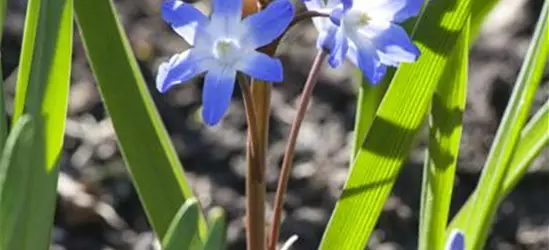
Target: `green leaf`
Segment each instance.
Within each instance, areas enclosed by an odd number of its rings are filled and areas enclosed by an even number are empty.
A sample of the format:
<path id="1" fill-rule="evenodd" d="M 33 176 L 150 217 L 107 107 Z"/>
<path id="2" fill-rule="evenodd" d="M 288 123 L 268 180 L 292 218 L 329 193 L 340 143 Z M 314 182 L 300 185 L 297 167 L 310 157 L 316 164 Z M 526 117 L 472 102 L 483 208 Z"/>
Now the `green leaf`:
<path id="1" fill-rule="evenodd" d="M 538 156 L 549 142 L 549 102 L 548 100 L 525 127 L 522 132 L 510 165 L 502 187 L 502 192 L 499 196 L 499 203 L 511 192 L 528 169 L 533 160 Z M 472 195 L 459 211 L 452 221 L 447 232 L 449 234 L 452 228 L 464 228 L 467 224 L 468 220 L 467 216 L 472 208 Z"/>
<path id="2" fill-rule="evenodd" d="M 28 176 L 29 180 L 26 193 L 18 194 L 26 200 L 21 212 L 24 219 L 15 234 L 21 243 L 16 249 L 41 249 L 49 245 L 56 200 L 56 191 L 59 168 L 59 160 L 61 153 L 65 126 L 72 51 L 73 20 L 72 11 L 72 0 L 29 0 L 24 31 L 22 55 L 20 59 L 15 100 L 13 121 L 17 121 L 23 114 L 30 114 L 33 118 L 35 127 L 34 131 L 35 143 L 27 155 L 32 155 L 31 171 Z"/>
<path id="3" fill-rule="evenodd" d="M 355 123 L 354 127 L 353 142 L 350 161 L 350 164 L 352 164 L 360 148 L 363 143 L 376 115 L 377 110 L 395 74 L 396 70 L 393 68 L 389 68 L 385 76 L 380 83 L 374 85 L 368 82 L 367 78 L 364 78 L 361 70 L 357 68 L 355 71 L 355 75 L 360 83 L 359 85 L 357 102 Z M 411 18 L 404 23 L 403 26 L 407 32 L 413 31 L 414 25 L 417 25 L 417 18 Z M 422 9 L 423 12 L 426 6 L 424 2 Z"/>
<path id="4" fill-rule="evenodd" d="M 367 80 L 363 79 L 359 87 L 358 97 L 356 105 L 357 105 L 353 139 L 353 145 L 350 163 L 354 162 L 355 157 L 359 151 L 362 144 L 374 120 L 376 112 L 388 88 L 390 82 L 394 74 L 394 70 L 390 69 L 385 78 L 377 85 L 373 85 L 367 82 Z M 362 79 L 362 74 L 360 70 L 357 70 L 357 75 L 358 73 Z"/>
<path id="5" fill-rule="evenodd" d="M 192 198 L 188 198 L 184 204 L 181 207 L 173 219 L 166 234 L 162 240 L 162 245 L 164 250 L 180 250 L 191 249 L 191 245 L 193 241 L 197 235 L 198 227 L 198 220 L 200 212 L 200 208 L 196 199 Z"/>
<path id="6" fill-rule="evenodd" d="M 215 208 L 210 211 L 209 215 L 211 227 L 203 250 L 221 250 L 225 249 L 225 243 L 226 231 L 225 218 L 224 211 L 220 208 Z"/>
<path id="7" fill-rule="evenodd" d="M 362 80 L 359 90 L 357 104 L 353 143 L 351 162 L 352 163 L 360 147 L 363 142 L 375 116 L 375 114 L 393 76 L 395 72 L 393 69 L 389 69 L 386 76 L 381 83 L 375 86 L 370 85 L 366 80 Z M 470 45 L 473 45 L 472 41 L 479 35 L 484 20 L 488 14 L 499 1 L 500 0 L 485 0 L 481 1 L 474 1 L 471 5 L 471 20 Z M 415 19 L 410 19 L 404 25 L 407 31 L 411 31 L 416 21 Z M 356 70 L 356 74 L 362 79 L 362 74 L 360 70 Z"/>
<path id="8" fill-rule="evenodd" d="M 492 220 L 498 205 L 499 198 L 502 193 L 502 186 L 513 153 L 521 131 L 527 119 L 536 91 L 541 79 L 549 54 L 549 1 L 545 1 L 528 53 L 519 75 L 507 108 L 489 154 L 476 190 L 473 194 L 473 206 L 467 217 L 469 221 L 474 221 L 480 223 L 470 223 L 464 229 L 468 249 L 482 249 L 492 224 Z"/>
<path id="9" fill-rule="evenodd" d="M 451 55 L 438 85 L 431 104 L 429 120 L 429 138 L 425 164 L 423 173 L 422 196 L 421 200 L 419 249 L 444 249 L 444 237 L 447 224 L 455 172 L 458 157 L 462 127 L 462 118 L 466 101 L 466 91 L 468 75 L 469 31 L 469 25 L 466 25 L 461 34 L 457 44 Z"/>
<path id="10" fill-rule="evenodd" d="M 17 232 L 21 230 L 20 226 L 25 217 L 23 216 L 22 211 L 26 202 L 26 198 L 23 194 L 27 193 L 29 176 L 31 169 L 31 159 L 28 152 L 32 152 L 32 148 L 35 143 L 34 127 L 30 116 L 22 116 L 15 124 L 8 138 L 0 160 L 0 233 L 0 249 L 20 249 L 22 239 L 15 236 Z"/>
<path id="11" fill-rule="evenodd" d="M 87 55 L 99 87 L 100 91 L 116 132 L 122 153 L 149 220 L 159 238 L 163 238 L 170 224 L 172 218 L 186 199 L 192 196 L 192 192 L 186 182 L 180 162 L 153 102 L 132 52 L 120 22 L 117 18 L 113 4 L 110 0 L 75 0 L 75 6 L 76 18 Z M 207 231 L 206 223 L 201 214 L 199 221 L 199 232 L 203 239 Z"/>
<path id="12" fill-rule="evenodd" d="M 549 142 L 549 101 L 547 101 L 526 126 L 523 130 L 515 151 L 503 184 L 503 194 L 502 199 L 511 191 L 526 172 L 531 164 Z"/>
<path id="13" fill-rule="evenodd" d="M 320 249 L 362 249 L 374 227 L 384 203 L 388 196 L 396 178 L 411 148 L 413 141 L 423 122 L 436 86 L 441 79 L 444 67 L 448 62 L 448 58 L 468 17 L 470 1 L 466 0 L 459 1 L 451 0 L 447 1 L 431 1 L 420 19 L 414 39 L 420 42 L 420 48 L 422 55 L 416 63 L 401 65 L 394 78 L 380 106 L 366 139 L 357 156 L 341 196 L 336 206 L 322 240 Z"/>

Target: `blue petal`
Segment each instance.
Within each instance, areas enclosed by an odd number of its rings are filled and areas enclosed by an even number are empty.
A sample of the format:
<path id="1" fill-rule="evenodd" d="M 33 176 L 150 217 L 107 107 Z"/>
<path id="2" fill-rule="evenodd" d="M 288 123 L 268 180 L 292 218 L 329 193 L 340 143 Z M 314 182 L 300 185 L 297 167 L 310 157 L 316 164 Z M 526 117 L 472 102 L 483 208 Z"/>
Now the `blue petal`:
<path id="1" fill-rule="evenodd" d="M 336 1 L 332 1 L 331 5 L 337 4 L 335 8 L 334 6 L 330 15 L 330 20 L 335 24 L 339 26 L 341 21 L 341 19 L 348 10 L 352 8 L 353 4 L 353 0 L 340 0 Z M 341 1 L 341 5 L 337 6 L 340 3 L 334 3 L 340 1 Z"/>
<path id="2" fill-rule="evenodd" d="M 343 8 L 334 8 L 330 15 L 330 20 L 335 24 L 339 26 L 341 25 L 341 20 L 344 16 L 346 12 Z"/>
<path id="3" fill-rule="evenodd" d="M 281 82 L 283 79 L 283 68 L 281 62 L 277 59 L 272 58 L 260 52 L 253 51 L 247 53 L 236 65 L 237 70 L 239 70 L 254 78 L 260 79 L 265 81 L 276 82 Z"/>
<path id="4" fill-rule="evenodd" d="M 162 4 L 161 13 L 163 18 L 174 30 L 177 33 L 187 41 L 191 45 L 193 45 L 197 27 L 203 24 L 208 21 L 208 18 L 198 10 L 191 5 L 180 1 L 170 0 L 166 1 Z"/>
<path id="5" fill-rule="evenodd" d="M 341 0 L 342 5 L 343 3 L 344 10 L 348 10 L 352 8 L 353 2 L 353 0 Z"/>
<path id="6" fill-rule="evenodd" d="M 242 38 L 245 44 L 251 48 L 256 48 L 261 47 L 270 43 L 281 35 L 286 29 L 294 17 L 294 6 L 289 0 L 277 0 L 270 3 L 266 9 L 258 13 L 256 13 L 246 18 L 243 22 L 244 27 L 247 31 L 242 34 Z"/>
<path id="7" fill-rule="evenodd" d="M 236 30 L 241 19 L 242 13 L 242 8 L 243 0 L 213 0 L 213 4 L 211 18 L 211 22 L 212 28 L 216 29 L 216 31 L 222 31 L 224 33 L 219 35 L 228 35 L 233 34 Z M 213 33 L 219 33 L 215 32 Z"/>
<path id="8" fill-rule="evenodd" d="M 321 49 L 325 49 L 329 51 L 333 51 L 336 45 L 336 34 L 338 30 L 339 27 L 333 24 L 330 24 L 327 30 L 321 30 L 317 39 L 317 48 Z"/>
<path id="9" fill-rule="evenodd" d="M 463 233 L 462 233 L 458 230 L 453 230 L 447 242 L 446 243 L 445 250 L 464 250 L 465 248 L 465 237 Z"/>
<path id="10" fill-rule="evenodd" d="M 222 69 L 210 70 L 205 77 L 205 82 L 203 92 L 203 105 L 202 116 L 205 123 L 210 126 L 217 124 L 222 118 L 230 104 L 235 82 L 236 70 L 226 68 Z"/>
<path id="11" fill-rule="evenodd" d="M 386 66 L 381 63 L 380 59 L 377 55 L 375 50 L 372 46 L 369 41 L 365 40 L 361 40 L 357 42 L 359 43 L 355 43 L 357 47 L 357 60 L 358 66 L 366 77 L 372 84 L 376 84 L 382 79 L 386 72 Z"/>
<path id="12" fill-rule="evenodd" d="M 419 49 L 412 42 L 405 30 L 399 26 L 388 22 L 374 22 L 359 31 L 362 34 L 371 37 L 371 40 L 375 49 L 379 51 L 383 63 L 389 65 L 396 66 L 401 62 L 415 62 L 420 54 Z"/>
<path id="13" fill-rule="evenodd" d="M 332 68 L 336 68 L 340 66 L 343 62 L 344 61 L 348 51 L 349 47 L 348 40 L 344 33 L 342 29 L 338 29 L 335 35 L 335 45 L 330 52 L 329 63 Z"/>
<path id="14" fill-rule="evenodd" d="M 198 52 L 193 49 L 191 49 L 179 54 L 172 56 L 168 62 L 165 62 L 160 65 L 156 79 L 156 87 L 162 94 L 175 85 L 185 82 L 202 73 L 206 71 L 213 59 L 208 56 Z"/>
<path id="15" fill-rule="evenodd" d="M 424 0 L 377 0 L 375 1 L 362 1 L 355 3 L 356 8 L 368 10 L 372 18 L 379 19 L 387 21 L 396 22 L 401 22 L 411 17 L 418 15 L 421 10 L 422 5 Z"/>

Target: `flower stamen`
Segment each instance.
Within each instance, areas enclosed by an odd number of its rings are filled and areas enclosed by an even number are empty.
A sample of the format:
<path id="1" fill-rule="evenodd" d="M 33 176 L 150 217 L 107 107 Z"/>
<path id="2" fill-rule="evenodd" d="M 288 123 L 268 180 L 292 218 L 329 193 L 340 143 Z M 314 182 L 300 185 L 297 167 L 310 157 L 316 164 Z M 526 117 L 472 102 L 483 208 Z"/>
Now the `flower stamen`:
<path id="1" fill-rule="evenodd" d="M 371 20 L 371 18 L 366 12 L 354 10 L 350 10 L 349 12 L 345 14 L 342 20 L 343 20 L 344 26 L 354 29 L 356 29 L 365 26 L 369 24 Z"/>
<path id="2" fill-rule="evenodd" d="M 360 26 L 364 26 L 368 25 L 371 19 L 368 15 L 367 13 L 361 13 L 360 16 L 359 20 L 359 24 Z"/>
<path id="3" fill-rule="evenodd" d="M 228 63 L 234 62 L 237 58 L 241 49 L 238 42 L 236 40 L 232 39 L 219 39 L 214 43 L 213 50 L 213 54 L 215 58 L 223 62 Z"/>

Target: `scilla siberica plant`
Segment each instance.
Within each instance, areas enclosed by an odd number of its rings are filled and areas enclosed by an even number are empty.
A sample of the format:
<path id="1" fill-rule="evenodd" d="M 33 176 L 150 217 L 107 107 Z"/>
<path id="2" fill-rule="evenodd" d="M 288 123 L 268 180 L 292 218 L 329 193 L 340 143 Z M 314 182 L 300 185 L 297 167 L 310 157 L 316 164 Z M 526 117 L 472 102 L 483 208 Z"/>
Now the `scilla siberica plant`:
<path id="1" fill-rule="evenodd" d="M 379 0 L 363 1 L 341 0 L 303 0 L 309 12 L 294 19 L 294 6 L 289 0 L 276 0 L 269 3 L 265 9 L 242 19 L 243 2 L 239 0 L 212 0 L 212 12 L 209 18 L 189 4 L 175 0 L 164 1 L 162 8 L 162 16 L 175 32 L 188 42 L 193 48 L 173 56 L 159 66 L 156 82 L 157 89 L 163 93 L 169 90 L 173 85 L 184 83 L 205 71 L 202 116 L 206 124 L 214 125 L 219 122 L 229 105 L 238 71 L 256 79 L 271 82 L 283 82 L 283 70 L 280 61 L 256 50 L 277 40 L 287 31 L 292 20 L 296 22 L 308 15 L 312 17 L 315 26 L 319 32 L 317 46 L 320 51 L 311 69 L 300 104 L 296 121 L 293 125 L 285 155 L 275 203 L 275 210 L 269 242 L 269 249 L 275 249 L 278 235 L 283 199 L 298 131 L 321 64 L 326 56 L 331 67 L 337 68 L 347 59 L 359 68 L 370 82 L 374 84 L 379 82 L 385 74 L 388 66 L 398 67 L 400 63 L 415 62 L 420 55 L 420 51 L 412 42 L 404 29 L 397 24 L 417 15 L 421 9 L 422 0 Z M 246 84 L 241 82 L 244 98 L 246 104 L 252 144 L 258 138 L 255 117 L 254 105 Z M 248 248 L 263 245 L 263 228 L 252 228 L 250 221 L 264 216 L 263 212 L 251 218 L 254 213 L 248 213 Z M 253 165 L 253 159 L 249 164 L 249 168 L 258 167 Z"/>
<path id="2" fill-rule="evenodd" d="M 467 97 L 468 53 L 485 17 L 499 0 L 274 0 L 211 0 L 211 15 L 207 16 L 193 6 L 181 0 L 162 0 L 160 11 L 167 24 L 192 47 L 160 64 L 156 77 L 157 90 L 163 93 L 198 76 L 204 76 L 202 119 L 207 126 L 214 126 L 224 118 L 237 82 L 242 93 L 248 128 L 246 147 L 246 237 L 248 250 L 277 250 L 283 206 L 298 134 L 322 66 L 325 61 L 331 68 L 339 68 L 345 60 L 355 65 L 363 84 L 357 86 L 356 116 L 349 162 L 349 171 L 319 245 L 320 250 L 346 250 L 365 249 L 399 173 L 405 165 L 417 136 L 425 125 L 429 129 L 423 176 L 419 217 L 418 250 L 443 250 L 483 249 L 499 206 L 549 142 L 549 100 L 531 117 L 531 108 L 549 56 L 549 0 L 545 0 L 527 53 L 476 188 L 454 217 L 449 215 Z M 75 24 L 120 146 L 120 150 L 153 231 L 165 250 L 199 249 L 210 250 L 224 249 L 225 223 L 222 209 L 211 209 L 206 219 L 185 178 L 183 169 L 151 96 L 118 16 L 114 0 L 28 0 L 22 50 L 17 72 L 17 80 L 11 124 L 6 112 L 0 130 L 0 249 L 46 249 L 51 243 L 51 232 L 56 204 L 56 186 L 59 178 L 69 92 L 74 30 Z M 303 88 L 289 135 L 280 170 L 270 224 L 265 222 L 267 156 L 271 84 L 284 82 L 283 64 L 274 56 L 279 43 L 294 24 L 311 19 L 318 32 L 317 53 Z M 7 1 L 0 0 L 0 36 L 6 11 Z M 294 234 L 281 247 L 288 250 L 298 237 Z M 294 4 L 304 4 L 305 10 L 300 12 Z M 0 94 L 0 106 L 5 102 Z"/>

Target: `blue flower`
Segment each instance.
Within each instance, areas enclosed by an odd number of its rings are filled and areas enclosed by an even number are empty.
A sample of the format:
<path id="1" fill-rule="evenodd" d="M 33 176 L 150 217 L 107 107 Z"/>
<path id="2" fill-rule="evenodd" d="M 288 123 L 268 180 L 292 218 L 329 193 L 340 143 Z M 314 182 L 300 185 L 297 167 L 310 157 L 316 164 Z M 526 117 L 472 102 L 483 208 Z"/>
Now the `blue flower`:
<path id="1" fill-rule="evenodd" d="M 375 83 L 379 82 L 385 74 L 387 66 L 397 67 L 402 62 L 415 62 L 420 54 L 419 49 L 413 44 L 404 29 L 397 24 L 419 13 L 423 0 L 362 0 L 353 2 L 352 0 L 305 0 L 304 3 L 309 10 L 330 14 L 330 18 L 317 17 L 312 19 L 319 32 L 318 47 L 330 51 L 329 64 L 334 68 L 339 67 L 346 58 L 359 67 L 370 82 Z"/>
<path id="2" fill-rule="evenodd" d="M 157 89 L 163 93 L 175 85 L 183 83 L 202 73 L 206 72 L 203 93 L 203 110 L 202 115 L 206 124 L 213 125 L 218 123 L 228 108 L 234 88 L 235 78 L 238 70 L 252 77 L 266 81 L 279 82 L 283 80 L 283 69 L 280 61 L 255 50 L 270 43 L 283 33 L 293 18 L 294 10 L 292 3 L 287 0 L 278 0 L 273 2 L 264 10 L 249 16 L 242 21 L 242 0 L 213 0 L 211 17 L 209 18 L 189 4 L 179 1 L 170 0 L 164 2 L 161 10 L 163 18 L 169 23 L 173 30 L 188 42 L 192 48 L 174 56 L 159 66 L 156 84 Z"/>
<path id="3" fill-rule="evenodd" d="M 461 231 L 454 229 L 451 233 L 451 234 L 447 242 L 446 243 L 445 250 L 464 250 L 465 248 L 465 237 L 463 233 Z"/>

